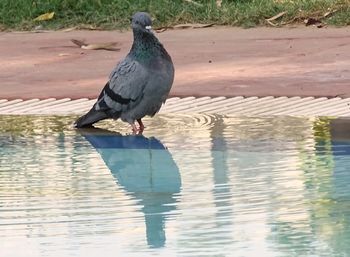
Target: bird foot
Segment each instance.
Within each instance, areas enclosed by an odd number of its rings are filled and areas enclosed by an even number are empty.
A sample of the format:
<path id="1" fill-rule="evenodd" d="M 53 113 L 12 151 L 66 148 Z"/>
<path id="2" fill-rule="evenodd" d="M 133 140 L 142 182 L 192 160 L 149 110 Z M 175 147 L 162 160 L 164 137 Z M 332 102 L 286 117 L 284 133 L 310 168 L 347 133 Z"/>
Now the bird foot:
<path id="1" fill-rule="evenodd" d="M 140 127 L 138 129 L 137 126 L 133 123 L 132 125 L 131 123 L 132 131 L 133 135 L 142 135 L 142 134 L 144 130 L 144 126 L 141 121 Z"/>
<path id="2" fill-rule="evenodd" d="M 143 132 L 145 127 L 141 119 L 137 119 L 137 121 L 139 125 L 139 130 L 141 133 L 142 135 L 142 131 Z"/>

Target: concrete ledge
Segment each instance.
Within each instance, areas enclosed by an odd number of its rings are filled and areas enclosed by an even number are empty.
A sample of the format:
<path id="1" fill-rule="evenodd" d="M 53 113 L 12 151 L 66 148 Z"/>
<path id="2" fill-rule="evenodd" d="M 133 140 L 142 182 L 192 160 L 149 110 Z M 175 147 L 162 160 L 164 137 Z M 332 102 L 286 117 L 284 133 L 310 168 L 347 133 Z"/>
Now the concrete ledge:
<path id="1" fill-rule="evenodd" d="M 245 97 L 241 96 L 233 97 L 205 97 L 186 97 L 182 98 L 178 97 L 169 98 L 159 113 L 202 113 L 241 116 L 298 116 L 308 117 L 321 116 L 344 117 L 350 117 L 350 98 L 330 98 L 322 97 L 318 98 L 312 97 L 275 97 L 271 96 L 263 97 Z M 10 100 L 0 100 L 0 115 L 61 115 L 82 114 L 88 111 L 95 102 L 95 99 L 91 100 L 85 98 L 72 100 L 68 98 L 60 99 L 51 98 L 43 100 L 36 99 L 24 100 L 20 99 Z"/>
<path id="2" fill-rule="evenodd" d="M 170 96 L 281 96 L 350 97 L 350 27 L 340 28 L 266 28 L 244 29 L 225 27 L 214 27 L 214 28 L 166 31 L 157 35 L 171 54 L 176 68 L 175 81 Z M 67 98 L 75 99 L 86 98 L 96 98 L 105 84 L 109 74 L 118 61 L 126 55 L 130 48 L 132 39 L 132 32 L 102 31 L 73 31 L 67 32 L 32 33 L 0 33 L 0 99 Z M 115 52 L 100 50 L 83 50 L 70 43 L 71 38 L 84 39 L 91 43 L 118 41 L 121 45 L 121 52 Z"/>

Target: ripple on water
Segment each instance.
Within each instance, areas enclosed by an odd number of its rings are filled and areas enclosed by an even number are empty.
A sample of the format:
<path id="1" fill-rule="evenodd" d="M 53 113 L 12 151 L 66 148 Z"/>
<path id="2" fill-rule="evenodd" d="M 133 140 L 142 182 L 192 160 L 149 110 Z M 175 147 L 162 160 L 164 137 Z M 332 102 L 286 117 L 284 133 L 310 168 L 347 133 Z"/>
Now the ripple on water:
<path id="1" fill-rule="evenodd" d="M 350 129 L 350 122 L 323 118 L 311 119 L 284 117 L 274 118 L 234 117 L 200 114 L 159 115 L 152 119 L 145 119 L 146 127 L 144 137 L 129 136 L 130 128 L 119 121 L 104 121 L 99 124 L 100 130 L 73 130 L 71 124 L 75 117 L 0 116 L 0 224 L 3 256 L 146 256 L 150 255 L 169 256 L 255 256 L 258 251 L 260 256 L 350 256 L 350 189 L 348 185 L 350 178 L 350 139 L 342 132 Z"/>

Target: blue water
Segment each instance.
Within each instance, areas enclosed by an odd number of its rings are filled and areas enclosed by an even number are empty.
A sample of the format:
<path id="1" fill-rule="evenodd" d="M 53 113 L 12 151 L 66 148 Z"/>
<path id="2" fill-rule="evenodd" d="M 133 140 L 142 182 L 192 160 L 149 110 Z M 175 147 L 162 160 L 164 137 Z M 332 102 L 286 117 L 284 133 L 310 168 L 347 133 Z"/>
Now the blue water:
<path id="1" fill-rule="evenodd" d="M 74 117 L 52 117 L 0 116 L 0 256 L 218 256 L 350 256 L 350 120 L 292 118 L 288 117 L 270 118 L 232 117 L 201 115 L 160 115 L 145 121 L 147 127 L 143 136 L 129 136 L 130 128 L 119 122 L 102 122 L 97 129 L 73 130 L 70 125 Z"/>

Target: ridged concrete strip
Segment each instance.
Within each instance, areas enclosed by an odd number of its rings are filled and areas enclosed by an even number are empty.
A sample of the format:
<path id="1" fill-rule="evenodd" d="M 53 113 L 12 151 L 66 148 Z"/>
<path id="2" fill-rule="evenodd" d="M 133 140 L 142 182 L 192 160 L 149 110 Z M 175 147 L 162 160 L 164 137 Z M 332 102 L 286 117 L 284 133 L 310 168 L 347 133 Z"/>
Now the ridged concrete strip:
<path id="1" fill-rule="evenodd" d="M 236 97 L 230 98 L 224 100 L 212 102 L 205 105 L 203 105 L 189 109 L 183 110 L 185 112 L 189 112 L 208 113 L 216 113 L 216 110 L 220 107 L 231 105 L 240 101 L 244 99 L 244 97 L 240 96 Z"/>
<path id="2" fill-rule="evenodd" d="M 56 101 L 56 99 L 54 98 L 48 98 L 50 99 L 41 100 L 30 102 L 30 103 L 26 101 L 21 103 L 23 103 L 23 105 L 21 105 L 21 108 L 15 107 L 10 108 L 12 109 L 7 109 L 6 112 L 10 114 L 23 113 L 27 110 L 33 108 L 37 107 L 35 106 L 39 106 L 42 108 L 46 103 L 50 103 Z"/>
<path id="3" fill-rule="evenodd" d="M 77 103 L 76 103 L 73 105 L 69 106 L 65 106 L 62 108 L 60 108 L 59 112 L 74 113 L 80 113 L 81 111 L 85 111 L 91 108 L 96 101 L 97 100 L 87 100 L 89 101 L 85 101 Z"/>
<path id="4" fill-rule="evenodd" d="M 269 111 L 279 110 L 277 109 L 280 108 L 284 108 L 284 106 L 288 106 L 292 104 L 290 103 L 294 103 L 300 101 L 301 97 L 297 96 L 296 97 L 292 97 L 285 99 L 287 98 L 281 97 L 277 97 L 268 104 L 265 105 L 257 109 L 255 107 L 252 111 L 251 109 L 251 115 L 259 115 L 264 114 Z"/>
<path id="5" fill-rule="evenodd" d="M 203 97 L 197 98 L 193 97 L 184 97 L 186 98 L 181 98 L 178 100 L 177 101 L 168 103 L 168 101 L 166 101 L 166 103 L 163 107 L 163 109 L 167 110 L 175 106 L 183 105 L 187 104 L 196 100 L 198 100 L 200 101 Z M 208 97 L 204 97 L 205 98 L 203 99 L 208 99 Z"/>
<path id="6" fill-rule="evenodd" d="M 177 101 L 181 99 L 180 97 L 173 97 L 168 99 L 165 101 L 169 104 L 170 104 Z"/>
<path id="7" fill-rule="evenodd" d="M 246 108 L 240 112 L 243 115 L 250 115 L 256 111 L 261 109 L 262 108 L 266 108 L 269 110 L 273 109 L 281 103 L 288 101 L 288 97 L 277 97 L 265 102 L 260 102 L 260 104 L 254 105 L 251 106 Z"/>
<path id="8" fill-rule="evenodd" d="M 234 112 L 238 114 L 243 115 L 247 113 L 247 111 L 251 110 L 253 108 L 257 109 L 258 108 L 267 104 L 274 100 L 274 97 L 270 96 L 266 97 L 260 98 L 255 101 L 254 100 L 254 104 L 249 103 L 249 102 L 236 107 L 232 109 L 232 112 Z M 228 112 L 226 113 L 231 113 L 229 112 Z M 249 113 L 248 114 L 249 116 Z"/>
<path id="9" fill-rule="evenodd" d="M 275 115 L 279 115 L 279 113 L 287 109 L 288 108 L 294 108 L 294 106 L 296 106 L 301 103 L 302 105 L 305 102 L 311 101 L 315 99 L 314 97 L 307 97 L 305 98 L 295 99 L 293 100 L 289 99 L 284 103 L 280 105 L 274 109 L 267 110 L 262 112 L 256 113 L 256 115 Z"/>
<path id="10" fill-rule="evenodd" d="M 348 98 L 343 100 L 347 100 L 343 105 L 332 108 L 332 110 L 328 110 L 328 112 L 327 116 L 350 116 L 350 108 L 349 103 L 350 105 L 350 99 Z"/>
<path id="11" fill-rule="evenodd" d="M 215 111 L 220 114 L 224 114 L 231 111 L 233 109 L 231 108 L 236 108 L 247 103 L 250 103 L 260 98 L 256 97 L 249 97 L 247 98 L 243 98 L 242 100 L 236 101 L 232 101 L 232 102 L 227 104 L 220 108 L 217 108 Z"/>
<path id="12" fill-rule="evenodd" d="M 74 106 L 83 102 L 86 102 L 90 100 L 86 98 L 82 98 L 82 99 L 73 100 L 66 102 L 61 103 L 56 105 L 52 105 L 44 109 L 38 110 L 38 114 L 52 114 L 57 112 L 60 110 L 61 110 L 66 107 L 70 107 Z"/>
<path id="13" fill-rule="evenodd" d="M 59 105 L 59 104 L 67 102 L 69 102 L 72 100 L 69 98 L 62 98 L 64 99 L 54 100 L 56 101 L 51 101 L 44 103 L 41 104 L 34 107 L 30 107 L 21 111 L 22 110 L 18 110 L 18 112 L 26 114 L 35 114 L 39 111 L 37 110 L 45 110 L 47 108 Z"/>
<path id="14" fill-rule="evenodd" d="M 253 103 L 256 103 L 256 101 L 260 101 L 262 99 L 255 96 L 251 96 L 253 97 L 249 97 L 242 99 L 243 100 L 239 102 L 232 105 L 228 105 L 224 107 L 226 108 L 220 109 L 219 107 L 218 111 L 221 113 L 226 114 L 238 114 L 238 111 L 245 107 L 245 106 L 249 106 Z"/>
<path id="15" fill-rule="evenodd" d="M 297 110 L 293 111 L 293 115 L 313 115 L 316 113 L 324 113 L 330 108 L 341 104 L 341 98 L 331 98 L 333 99 L 328 99 L 314 105 L 307 105 L 303 108 L 299 108 L 299 110 Z"/>
<path id="16" fill-rule="evenodd" d="M 327 101 L 328 99 L 325 97 L 320 97 L 322 98 L 317 98 L 310 101 L 304 102 L 302 102 L 297 105 L 293 105 L 290 109 L 279 112 L 279 115 L 288 115 L 301 113 L 299 112 L 308 108 L 319 105 Z"/>
<path id="17" fill-rule="evenodd" d="M 191 96 L 189 97 L 178 98 L 174 101 L 173 102 L 173 98 L 167 99 L 166 101 L 167 105 L 170 105 L 168 106 L 175 104 L 175 105 L 178 104 L 179 101 L 183 103 L 192 101 L 197 99 L 204 98 L 202 97 L 197 98 L 192 96 Z M 203 97 L 206 98 L 208 97 Z"/>
<path id="18" fill-rule="evenodd" d="M 21 108 L 24 106 L 24 107 L 29 104 L 38 102 L 41 100 L 37 99 L 31 99 L 29 100 L 23 101 L 13 104 L 1 107 L 0 108 L 0 113 L 6 113 L 11 110 L 18 108 L 20 109 Z"/>
<path id="19" fill-rule="evenodd" d="M 180 105 L 176 103 L 175 103 L 171 105 L 167 104 L 167 105 L 163 107 L 165 108 L 172 111 L 174 110 L 174 111 L 180 108 L 185 107 L 190 108 L 194 106 L 198 106 L 200 104 L 205 103 L 211 100 L 213 98 L 209 97 L 199 97 L 201 98 L 197 98 L 187 101 L 181 103 L 183 104 Z"/>
<path id="20" fill-rule="evenodd" d="M 331 115 L 327 115 L 329 116 L 338 117 L 350 117 L 350 111 L 344 110 L 340 110 L 338 111 L 337 111 Z"/>
<path id="21" fill-rule="evenodd" d="M 326 116 L 331 115 L 337 110 L 350 111 L 350 98 L 345 98 L 347 99 L 341 99 L 330 106 L 327 105 L 327 109 L 324 108 L 322 111 L 322 115 Z"/>
<path id="22" fill-rule="evenodd" d="M 16 104 L 24 101 L 21 99 L 16 99 L 14 100 L 8 101 L 1 103 L 0 104 L 0 108 L 7 106 Z"/>
<path id="23" fill-rule="evenodd" d="M 347 99 L 342 99 L 340 103 L 334 106 L 331 107 L 333 108 L 329 108 L 326 112 L 325 110 L 325 115 L 330 115 L 335 112 L 333 111 L 340 109 L 338 110 L 350 111 L 350 98 L 345 98 Z"/>
<path id="24" fill-rule="evenodd" d="M 310 97 L 276 97 L 270 96 L 258 98 L 259 97 L 246 97 L 240 96 L 229 98 L 223 96 L 221 97 L 202 97 L 198 98 L 192 97 L 186 97 L 182 98 L 176 97 L 168 99 L 165 105 L 161 110 L 161 113 L 201 113 L 231 115 L 264 116 L 278 115 L 301 116 L 321 116 L 350 117 L 350 98 L 343 99 L 338 97 L 329 99 L 325 97 L 318 98 Z M 33 99 L 24 101 L 21 99 L 17 99 L 10 101 L 6 99 L 0 99 L 0 114 L 37 114 L 54 115 L 83 114 L 92 107 L 96 100 L 90 100 L 85 98 L 74 100 L 67 98 L 57 100 L 53 98 L 43 100 Z"/>
<path id="25" fill-rule="evenodd" d="M 247 109 L 245 108 L 249 108 L 253 106 L 260 106 L 272 100 L 274 98 L 271 96 L 266 96 L 268 97 L 264 97 L 256 99 L 253 102 L 247 101 L 241 104 L 237 105 L 234 106 L 234 107 L 227 111 L 223 112 L 225 114 L 232 114 L 239 115 Z"/>
<path id="26" fill-rule="evenodd" d="M 205 106 L 211 103 L 220 101 L 226 99 L 225 97 L 220 97 L 210 98 L 210 97 L 206 99 L 202 98 L 201 99 L 197 101 L 193 101 L 187 104 L 183 105 L 178 105 L 172 108 L 168 109 L 168 111 L 176 112 L 180 112 L 188 109 L 192 110 L 196 108 L 201 108 L 199 107 Z"/>

